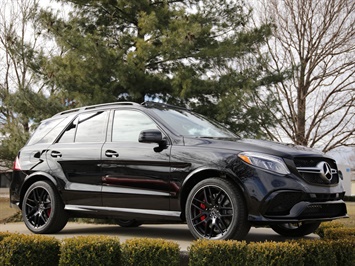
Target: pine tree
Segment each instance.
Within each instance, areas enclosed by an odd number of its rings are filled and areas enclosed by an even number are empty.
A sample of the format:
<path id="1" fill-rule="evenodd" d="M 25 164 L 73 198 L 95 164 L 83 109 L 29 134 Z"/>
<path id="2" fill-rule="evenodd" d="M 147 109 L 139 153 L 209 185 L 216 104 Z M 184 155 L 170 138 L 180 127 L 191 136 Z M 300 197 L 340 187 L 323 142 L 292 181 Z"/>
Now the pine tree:
<path id="1" fill-rule="evenodd" d="M 266 89 L 260 94 L 260 89 L 275 81 L 274 77 L 265 75 L 263 68 L 264 58 L 255 53 L 256 46 L 264 43 L 271 33 L 270 26 L 266 25 L 256 28 L 249 28 L 250 11 L 243 1 L 213 0 L 190 1 L 162 0 L 95 0 L 91 1 L 74 0 L 61 2 L 71 3 L 71 11 L 66 20 L 50 11 L 42 12 L 42 26 L 53 36 L 63 52 L 61 56 L 51 58 L 49 66 L 54 73 L 50 80 L 63 89 L 78 105 L 93 104 L 118 100 L 129 100 L 139 102 L 156 98 L 169 103 L 189 106 L 230 126 L 232 130 L 251 136 L 264 136 L 258 123 L 273 124 L 270 113 L 275 105 Z M 264 106 L 253 103 L 258 97 L 265 97 Z"/>

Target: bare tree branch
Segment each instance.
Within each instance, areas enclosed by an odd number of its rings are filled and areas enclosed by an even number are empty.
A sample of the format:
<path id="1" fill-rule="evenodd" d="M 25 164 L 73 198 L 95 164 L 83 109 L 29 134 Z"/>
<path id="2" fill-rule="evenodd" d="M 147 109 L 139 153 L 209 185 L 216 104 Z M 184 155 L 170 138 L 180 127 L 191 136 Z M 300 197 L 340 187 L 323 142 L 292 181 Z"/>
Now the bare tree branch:
<path id="1" fill-rule="evenodd" d="M 279 125 L 280 134 L 285 140 L 289 139 L 295 143 L 319 148 L 326 152 L 340 146 L 350 146 L 355 145 L 354 141 L 355 127 L 354 123 L 355 103 L 355 75 L 355 0 L 331 0 L 327 1 L 317 0 L 310 1 L 306 0 L 259 0 L 259 14 L 261 21 L 274 23 L 275 27 L 274 38 L 269 41 L 268 48 L 271 59 L 267 67 L 267 71 L 277 71 L 281 73 L 289 69 L 294 70 L 292 78 L 274 86 L 275 95 L 280 101 L 280 112 L 282 124 Z M 266 130 L 270 138 L 275 138 L 275 133 Z"/>

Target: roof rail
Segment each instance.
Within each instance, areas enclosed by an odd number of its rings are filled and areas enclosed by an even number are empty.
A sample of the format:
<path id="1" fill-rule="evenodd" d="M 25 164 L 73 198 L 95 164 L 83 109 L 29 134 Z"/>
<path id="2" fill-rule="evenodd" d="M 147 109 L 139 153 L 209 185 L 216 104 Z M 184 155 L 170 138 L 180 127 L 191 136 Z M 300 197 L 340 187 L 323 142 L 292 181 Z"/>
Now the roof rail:
<path id="1" fill-rule="evenodd" d="M 140 104 L 133 102 L 113 102 L 111 103 L 106 103 L 95 105 L 83 107 L 83 110 L 95 109 L 95 108 L 108 106 L 123 105 L 133 105 L 137 106 L 137 105 L 139 106 Z"/>
<path id="2" fill-rule="evenodd" d="M 151 107 L 159 107 L 157 106 L 164 108 L 170 108 L 177 109 L 190 110 L 189 108 L 185 107 L 177 106 L 165 103 L 156 102 L 152 101 L 146 101 L 141 104 L 142 106 Z"/>
<path id="3" fill-rule="evenodd" d="M 122 105 L 120 106 L 128 105 L 126 106 L 131 105 L 140 106 L 140 104 L 133 102 L 114 102 L 110 103 L 106 103 L 94 105 L 81 107 L 79 108 L 72 109 L 61 112 L 55 115 L 56 116 L 63 115 L 65 114 L 77 112 L 87 110 L 94 109 L 107 106 L 109 106 Z"/>

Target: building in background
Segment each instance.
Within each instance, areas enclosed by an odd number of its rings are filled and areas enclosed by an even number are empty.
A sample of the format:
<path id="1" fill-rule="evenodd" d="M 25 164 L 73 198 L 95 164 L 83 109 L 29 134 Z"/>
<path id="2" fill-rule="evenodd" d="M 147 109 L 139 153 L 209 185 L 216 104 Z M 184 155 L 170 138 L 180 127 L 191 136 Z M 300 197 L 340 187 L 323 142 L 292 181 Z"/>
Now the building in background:
<path id="1" fill-rule="evenodd" d="M 342 173 L 343 177 L 343 184 L 346 194 L 346 196 L 355 196 L 355 168 L 352 168 L 348 165 L 344 165 L 340 164 L 339 163 L 338 168 Z"/>

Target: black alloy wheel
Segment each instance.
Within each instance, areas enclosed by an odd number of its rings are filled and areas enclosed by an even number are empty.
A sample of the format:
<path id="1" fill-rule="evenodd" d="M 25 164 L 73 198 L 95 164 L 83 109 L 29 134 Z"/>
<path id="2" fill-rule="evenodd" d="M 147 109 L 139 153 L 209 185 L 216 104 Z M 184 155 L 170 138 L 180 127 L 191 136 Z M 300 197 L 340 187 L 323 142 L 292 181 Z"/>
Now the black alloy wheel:
<path id="1" fill-rule="evenodd" d="M 301 222 L 297 223 L 292 223 L 274 224 L 269 226 L 277 233 L 283 236 L 290 237 L 301 237 L 312 233 L 316 231 L 319 226 L 320 226 L 321 222 L 316 222 L 308 223 Z"/>
<path id="2" fill-rule="evenodd" d="M 228 180 L 217 178 L 210 178 L 200 182 L 193 188 L 188 197 L 186 205 L 186 217 L 187 223 L 191 232 L 195 238 L 216 239 L 243 239 L 247 234 L 250 228 L 247 218 L 246 206 L 239 190 Z"/>
<path id="3" fill-rule="evenodd" d="M 26 192 L 22 204 L 22 213 L 23 219 L 28 229 L 34 233 L 39 233 L 44 234 L 51 233 L 55 233 L 61 230 L 66 224 L 68 220 L 68 215 L 64 209 L 64 206 L 58 194 L 52 184 L 46 181 L 38 181 L 31 185 Z"/>

